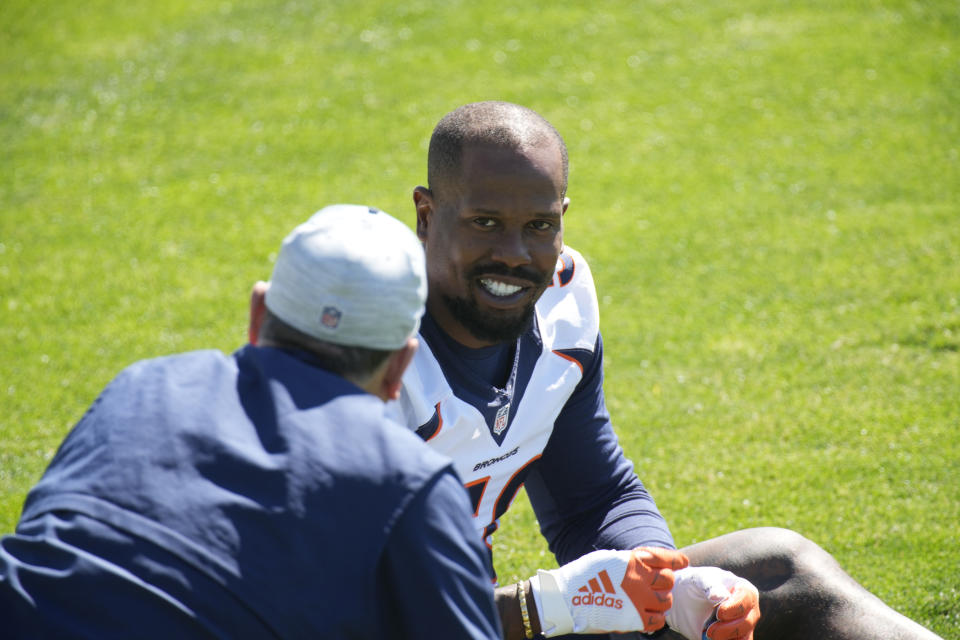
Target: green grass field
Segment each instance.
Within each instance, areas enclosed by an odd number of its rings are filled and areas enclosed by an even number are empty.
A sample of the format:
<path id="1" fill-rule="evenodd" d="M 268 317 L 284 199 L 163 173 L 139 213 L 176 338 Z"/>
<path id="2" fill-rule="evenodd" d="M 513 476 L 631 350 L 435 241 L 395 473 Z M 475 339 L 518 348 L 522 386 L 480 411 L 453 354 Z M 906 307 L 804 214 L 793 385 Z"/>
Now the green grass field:
<path id="1" fill-rule="evenodd" d="M 434 122 L 453 107 L 477 99 L 502 99 L 526 104 L 548 117 L 566 137 L 572 161 L 565 240 L 590 258 L 600 294 L 607 359 L 607 400 L 625 448 L 683 545 L 750 525 L 790 526 L 821 544 L 873 593 L 946 638 L 960 638 L 960 7 L 954 0 L 831 2 L 653 0 L 576 3 L 414 0 L 396 4 L 332 1 L 77 3 L 6 0 L 0 8 L 0 531 L 13 531 L 25 493 L 39 477 L 62 437 L 119 368 L 144 357 L 210 346 L 230 351 L 244 343 L 248 286 L 269 275 L 272 256 L 286 232 L 321 206 L 338 201 L 376 204 L 412 224 L 411 188 L 425 181 L 425 148 Z M 498 571 L 506 581 L 553 563 L 522 494 L 495 540 Z"/>

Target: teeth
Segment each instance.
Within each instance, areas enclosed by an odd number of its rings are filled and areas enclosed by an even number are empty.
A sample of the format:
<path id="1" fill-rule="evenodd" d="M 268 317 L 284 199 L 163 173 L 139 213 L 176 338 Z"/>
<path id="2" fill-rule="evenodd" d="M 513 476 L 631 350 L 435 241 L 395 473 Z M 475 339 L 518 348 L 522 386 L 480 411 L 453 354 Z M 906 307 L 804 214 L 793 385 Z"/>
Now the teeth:
<path id="1" fill-rule="evenodd" d="M 487 291 L 496 296 L 508 296 L 519 292 L 522 288 L 521 286 L 513 285 L 490 279 L 482 279 L 481 283 Z"/>

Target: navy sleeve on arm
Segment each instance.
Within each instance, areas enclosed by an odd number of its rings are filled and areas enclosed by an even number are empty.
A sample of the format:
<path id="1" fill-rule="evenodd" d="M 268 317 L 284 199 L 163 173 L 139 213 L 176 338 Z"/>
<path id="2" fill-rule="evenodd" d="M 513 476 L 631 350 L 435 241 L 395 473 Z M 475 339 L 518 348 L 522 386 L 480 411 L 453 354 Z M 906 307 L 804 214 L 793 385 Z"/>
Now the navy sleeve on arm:
<path id="1" fill-rule="evenodd" d="M 675 547 L 671 534 L 653 499 L 638 478 L 630 461 L 626 459 L 613 430 L 603 396 L 602 341 L 598 335 L 594 357 L 585 366 L 583 379 L 555 422 L 554 430 L 541 458 L 526 478 L 525 486 L 542 531 L 559 563 L 564 564 L 596 549 L 627 549 L 639 546 Z"/>
<path id="2" fill-rule="evenodd" d="M 501 625 L 494 603 L 492 578 L 487 569 L 487 552 L 470 522 L 468 497 L 452 469 L 438 475 L 411 503 L 393 528 L 378 571 L 378 596 L 385 623 L 395 637 L 423 637 L 489 639 L 501 639 Z"/>

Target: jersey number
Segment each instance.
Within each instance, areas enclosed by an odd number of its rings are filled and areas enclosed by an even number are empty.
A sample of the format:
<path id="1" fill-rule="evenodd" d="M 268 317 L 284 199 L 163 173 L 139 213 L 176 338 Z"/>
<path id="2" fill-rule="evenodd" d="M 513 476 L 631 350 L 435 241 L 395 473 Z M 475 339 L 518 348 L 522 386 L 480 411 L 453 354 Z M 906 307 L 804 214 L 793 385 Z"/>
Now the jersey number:
<path id="1" fill-rule="evenodd" d="M 498 529 L 498 520 L 507 510 L 521 487 L 530 469 L 531 465 L 542 456 L 537 455 L 516 471 L 501 491 L 494 504 L 493 515 L 493 521 L 488 524 L 484 530 L 483 537 L 485 541 Z M 490 475 L 465 485 L 470 497 L 474 516 L 478 515 L 481 502 L 486 491 L 487 486 L 490 480 Z"/>

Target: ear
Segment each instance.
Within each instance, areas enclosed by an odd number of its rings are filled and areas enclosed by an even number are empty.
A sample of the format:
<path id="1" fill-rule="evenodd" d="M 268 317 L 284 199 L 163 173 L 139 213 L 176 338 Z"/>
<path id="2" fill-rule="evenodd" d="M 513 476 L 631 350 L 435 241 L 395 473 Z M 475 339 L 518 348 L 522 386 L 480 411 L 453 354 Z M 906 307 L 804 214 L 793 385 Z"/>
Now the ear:
<path id="1" fill-rule="evenodd" d="M 425 242 L 427 238 L 427 230 L 430 217 L 433 211 L 433 195 L 430 190 L 422 186 L 417 186 L 413 193 L 413 198 L 415 205 L 417 214 L 416 231 L 417 235 L 421 242 Z"/>
<path id="2" fill-rule="evenodd" d="M 403 347 L 389 356 L 385 372 L 381 381 L 380 397 L 386 400 L 395 400 L 399 397 L 402 386 L 402 378 L 418 347 L 418 339 L 411 337 Z"/>
<path id="3" fill-rule="evenodd" d="M 564 197 L 563 202 L 561 215 L 565 214 L 566 211 L 570 203 L 570 198 L 568 197 Z"/>
<path id="4" fill-rule="evenodd" d="M 269 283 L 262 281 L 258 281 L 252 288 L 250 304 L 250 309 L 248 331 L 248 339 L 251 345 L 257 345 L 260 331 L 266 311 L 265 298 Z"/>

